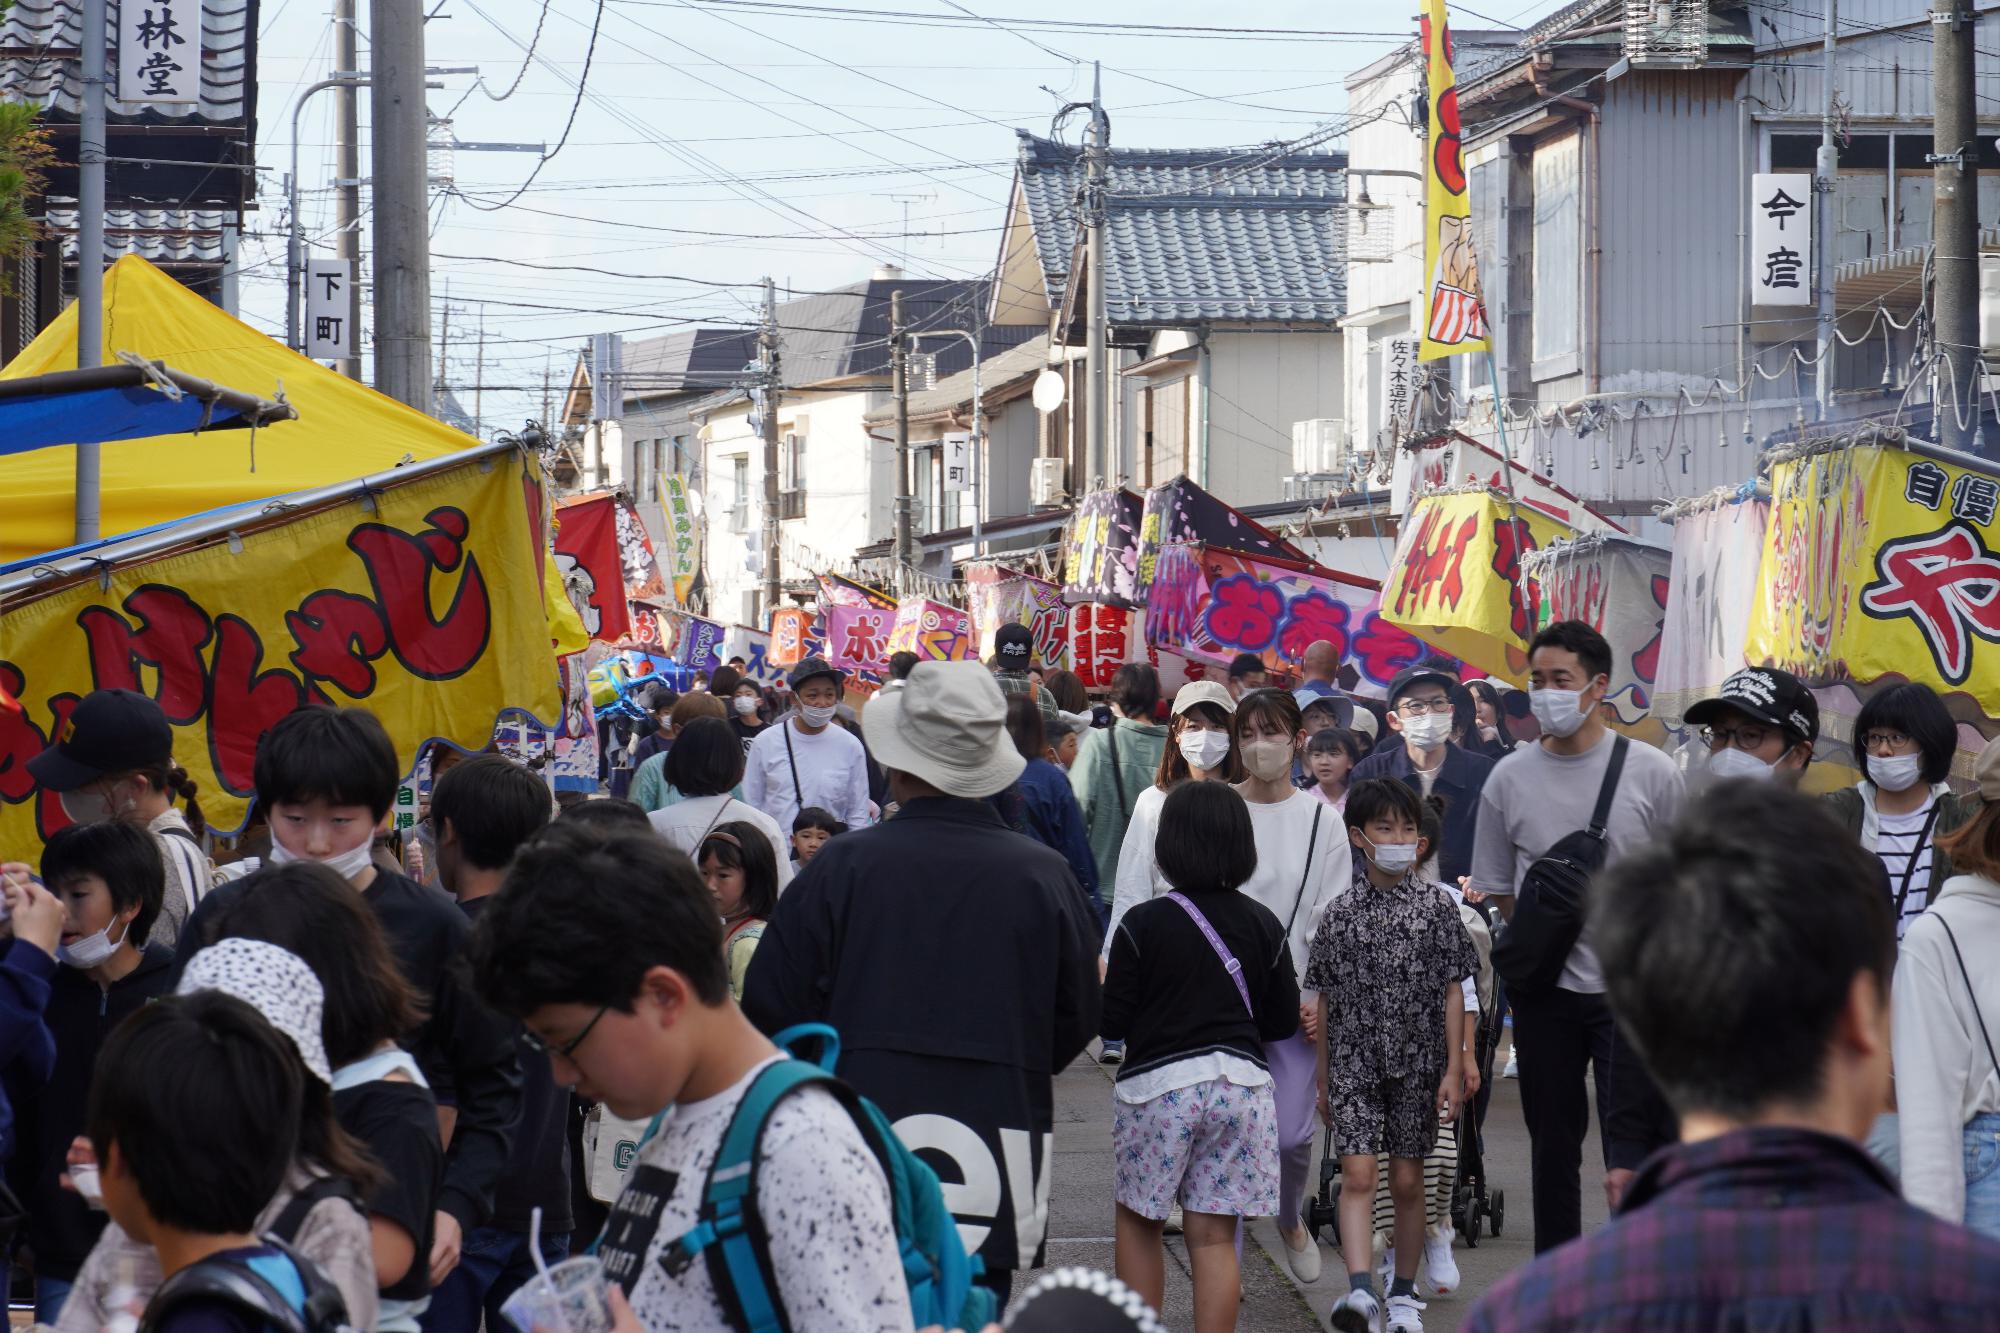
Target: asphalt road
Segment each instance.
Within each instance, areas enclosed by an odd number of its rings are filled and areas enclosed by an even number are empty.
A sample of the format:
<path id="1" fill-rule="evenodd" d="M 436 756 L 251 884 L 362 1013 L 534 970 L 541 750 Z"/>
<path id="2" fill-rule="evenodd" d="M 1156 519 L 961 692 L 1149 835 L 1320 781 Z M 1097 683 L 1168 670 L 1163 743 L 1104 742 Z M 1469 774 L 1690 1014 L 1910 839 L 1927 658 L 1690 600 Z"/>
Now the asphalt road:
<path id="1" fill-rule="evenodd" d="M 1056 1164 L 1051 1196 L 1048 1259 L 1052 1266 L 1078 1265 L 1114 1271 L 1114 1165 L 1111 1152 L 1111 1071 L 1085 1056 L 1057 1079 L 1055 1095 Z M 1460 1239 L 1455 1251 L 1463 1283 L 1452 1296 L 1426 1297 L 1425 1333 L 1453 1333 L 1478 1295 L 1532 1256 L 1527 1134 L 1521 1118 L 1516 1082 L 1498 1079 L 1486 1123 L 1487 1167 L 1491 1187 L 1505 1192 L 1506 1213 L 1503 1236 L 1483 1235 L 1475 1249 Z M 1322 1277 L 1310 1286 L 1298 1283 L 1286 1265 L 1274 1222 L 1266 1220 L 1252 1224 L 1256 1244 L 1246 1246 L 1243 1268 L 1244 1299 L 1237 1327 L 1249 1333 L 1307 1333 L 1326 1328 L 1331 1305 L 1345 1289 L 1345 1274 L 1336 1250 L 1322 1245 Z M 1178 1237 L 1169 1237 L 1164 1324 L 1174 1330 L 1192 1330 L 1192 1291 L 1186 1252 Z M 1584 1207 L 1586 1229 L 1602 1225 L 1606 1215 L 1595 1127 L 1585 1149 Z M 1506 1058 L 1504 1045 L 1495 1061 L 1496 1074 Z"/>

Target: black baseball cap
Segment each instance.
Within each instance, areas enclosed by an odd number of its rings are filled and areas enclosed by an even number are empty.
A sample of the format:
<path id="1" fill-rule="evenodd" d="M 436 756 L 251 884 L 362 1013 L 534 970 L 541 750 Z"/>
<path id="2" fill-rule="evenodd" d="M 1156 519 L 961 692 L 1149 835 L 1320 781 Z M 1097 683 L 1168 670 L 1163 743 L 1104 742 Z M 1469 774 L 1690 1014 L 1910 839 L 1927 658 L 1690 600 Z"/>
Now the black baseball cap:
<path id="1" fill-rule="evenodd" d="M 1815 742 L 1820 728 L 1819 705 L 1810 690 L 1795 675 L 1770 667 L 1750 667 L 1732 674 L 1723 684 L 1717 697 L 1699 701 L 1685 712 L 1686 723 L 1703 726 L 1728 711 L 1736 711 L 1765 724 L 1786 729 L 1809 743 Z"/>
<path id="2" fill-rule="evenodd" d="M 97 690 L 80 701 L 60 729 L 55 743 L 27 762 L 28 771 L 44 789 L 60 793 L 75 790 L 109 774 L 170 764 L 172 755 L 172 730 L 159 704 L 149 697 L 126 689 Z"/>
<path id="3" fill-rule="evenodd" d="M 995 634 L 995 651 L 1004 669 L 1025 669 L 1032 660 L 1033 635 L 1028 626 L 1017 622 L 1010 622 L 999 627 Z"/>
<path id="4" fill-rule="evenodd" d="M 1436 683 L 1445 690 L 1448 697 L 1461 685 L 1455 676 L 1435 667 L 1419 664 L 1400 670 L 1392 680 L 1387 693 L 1387 702 L 1392 708 L 1404 693 L 1422 683 Z"/>
<path id="5" fill-rule="evenodd" d="M 839 687 L 844 681 L 844 675 L 822 657 L 809 657 L 797 664 L 789 674 L 789 685 L 794 694 L 810 680 L 822 677 L 832 678 Z"/>

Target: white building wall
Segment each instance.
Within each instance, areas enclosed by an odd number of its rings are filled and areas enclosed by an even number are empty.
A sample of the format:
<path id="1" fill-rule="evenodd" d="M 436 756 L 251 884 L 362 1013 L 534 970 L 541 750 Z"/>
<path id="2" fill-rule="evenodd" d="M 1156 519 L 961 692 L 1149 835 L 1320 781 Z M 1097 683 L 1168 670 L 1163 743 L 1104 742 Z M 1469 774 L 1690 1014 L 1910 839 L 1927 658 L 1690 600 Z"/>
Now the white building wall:
<path id="1" fill-rule="evenodd" d="M 1292 468 L 1292 424 L 1301 420 L 1345 417 L 1345 372 L 1342 334 L 1272 330 L 1212 333 L 1209 340 L 1206 448 L 1205 487 L 1224 501 L 1239 506 L 1273 502 L 1283 498 L 1283 483 Z M 1203 451 L 1201 423 L 1196 422 L 1193 452 L 1199 459 Z"/>

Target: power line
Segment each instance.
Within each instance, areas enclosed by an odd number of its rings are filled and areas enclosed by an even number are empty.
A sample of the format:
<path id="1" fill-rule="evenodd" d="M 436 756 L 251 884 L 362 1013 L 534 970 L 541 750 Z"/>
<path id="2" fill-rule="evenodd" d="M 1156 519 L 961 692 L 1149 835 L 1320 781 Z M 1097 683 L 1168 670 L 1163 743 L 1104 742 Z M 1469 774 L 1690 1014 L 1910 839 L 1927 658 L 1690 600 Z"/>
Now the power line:
<path id="1" fill-rule="evenodd" d="M 467 198 L 467 204 L 480 211 L 492 212 L 501 210 L 520 198 L 533 183 L 547 163 L 564 149 L 574 127 L 580 106 L 586 91 L 600 31 L 606 0 L 597 0 L 589 41 L 580 76 L 576 83 L 576 92 L 561 137 L 554 147 L 544 152 L 520 187 L 499 205 L 487 206 Z M 532 43 L 527 50 L 524 63 L 538 59 Z M 536 38 L 541 34 L 538 23 Z"/>

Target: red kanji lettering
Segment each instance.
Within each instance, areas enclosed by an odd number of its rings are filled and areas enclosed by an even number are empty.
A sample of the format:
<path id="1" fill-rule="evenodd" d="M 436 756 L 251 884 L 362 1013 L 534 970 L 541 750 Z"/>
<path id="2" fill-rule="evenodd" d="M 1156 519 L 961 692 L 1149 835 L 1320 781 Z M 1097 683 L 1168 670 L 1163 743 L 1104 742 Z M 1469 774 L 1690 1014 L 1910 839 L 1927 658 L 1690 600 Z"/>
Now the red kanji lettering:
<path id="1" fill-rule="evenodd" d="M 1539 619 L 1541 593 L 1538 581 L 1523 579 L 1521 575 L 1522 556 L 1538 546 L 1527 519 L 1511 519 L 1496 523 L 1494 537 L 1495 549 L 1491 568 L 1508 583 L 1511 612 L 1510 626 L 1514 635 L 1525 641 L 1533 631 Z"/>
<path id="2" fill-rule="evenodd" d="M 380 524 L 359 525 L 349 536 L 348 545 L 361 557 L 388 627 L 389 647 L 406 670 L 420 678 L 436 681 L 453 679 L 468 670 L 482 656 L 491 628 L 491 608 L 485 581 L 477 560 L 463 551 L 470 524 L 462 511 L 444 506 L 425 516 L 431 526 L 414 536 Z M 432 615 L 431 573 L 454 573 L 463 563 L 464 571 L 442 618 Z"/>
<path id="3" fill-rule="evenodd" d="M 217 618 L 213 673 L 213 704 L 210 717 L 210 747 L 212 760 L 220 785 L 233 794 L 246 797 L 254 792 L 253 764 L 258 741 L 272 725 L 306 701 L 306 690 L 297 677 L 281 669 L 263 670 L 264 646 L 249 623 L 232 614 Z"/>
<path id="4" fill-rule="evenodd" d="M 373 692 L 377 675 L 370 664 L 387 650 L 387 631 L 381 610 L 375 603 L 359 595 L 327 589 L 310 595 L 296 611 L 286 613 L 285 622 L 299 648 L 289 658 L 308 682 L 330 682 L 353 699 L 362 699 Z"/>
<path id="5" fill-rule="evenodd" d="M 854 616 L 847 625 L 842 657 L 849 661 L 872 664 L 883 662 L 887 656 L 884 629 L 885 614 L 862 614 Z"/>
<path id="6" fill-rule="evenodd" d="M 1465 553 L 1478 529 L 1479 515 L 1468 515 L 1449 539 L 1445 539 L 1446 521 L 1439 510 L 1434 509 L 1426 514 L 1403 562 L 1404 577 L 1397 596 L 1396 610 L 1399 616 L 1404 614 L 1413 601 L 1418 610 L 1432 603 L 1434 591 L 1438 599 L 1455 610 L 1463 596 L 1462 564 Z"/>
<path id="7" fill-rule="evenodd" d="M 1907 615 L 1920 629 L 1940 676 L 1951 685 L 1961 685 L 1972 672 L 1974 640 L 2000 641 L 2000 560 L 1985 548 L 1976 531 L 1959 520 L 1934 533 L 1885 542 L 1876 555 L 1877 580 L 1863 589 L 1860 601 L 1864 613 L 1884 621 Z"/>
<path id="8" fill-rule="evenodd" d="M 47 747 L 48 734 L 34 724 L 25 708 L 0 710 L 0 800 L 10 804 L 18 804 L 32 794 L 36 785 L 25 764 Z M 0 691 L 18 699 L 25 690 L 25 677 L 13 663 L 0 660 Z"/>
<path id="9" fill-rule="evenodd" d="M 144 692 L 138 668 L 155 668 L 160 675 L 155 697 L 171 724 L 189 726 L 201 718 L 206 704 L 206 669 L 201 655 L 212 634 L 210 617 L 181 588 L 148 584 L 135 590 L 123 603 L 123 609 L 140 624 L 138 629 L 116 612 L 100 605 L 84 608 L 77 620 L 86 637 L 94 686 L 101 689 L 124 689 Z"/>

